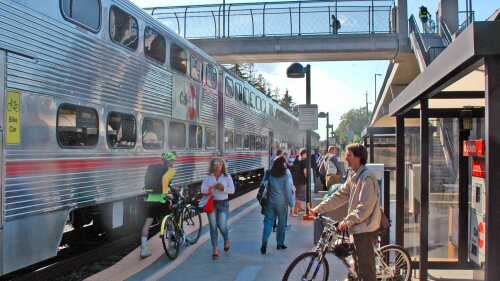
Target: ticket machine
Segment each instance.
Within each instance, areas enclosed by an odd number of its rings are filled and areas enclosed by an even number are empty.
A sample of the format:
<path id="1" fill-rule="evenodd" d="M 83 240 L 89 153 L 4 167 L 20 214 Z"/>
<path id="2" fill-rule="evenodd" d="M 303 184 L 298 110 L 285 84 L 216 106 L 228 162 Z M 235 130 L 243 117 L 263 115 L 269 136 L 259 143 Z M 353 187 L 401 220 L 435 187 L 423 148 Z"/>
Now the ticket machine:
<path id="1" fill-rule="evenodd" d="M 478 265 L 482 265 L 484 263 L 485 251 L 485 232 L 486 228 L 485 221 L 486 200 L 485 173 L 485 141 L 481 139 L 480 140 L 464 141 L 464 156 L 471 157 L 471 169 L 472 177 L 469 194 L 470 194 L 469 217 L 469 239 L 468 241 L 469 259 Z"/>

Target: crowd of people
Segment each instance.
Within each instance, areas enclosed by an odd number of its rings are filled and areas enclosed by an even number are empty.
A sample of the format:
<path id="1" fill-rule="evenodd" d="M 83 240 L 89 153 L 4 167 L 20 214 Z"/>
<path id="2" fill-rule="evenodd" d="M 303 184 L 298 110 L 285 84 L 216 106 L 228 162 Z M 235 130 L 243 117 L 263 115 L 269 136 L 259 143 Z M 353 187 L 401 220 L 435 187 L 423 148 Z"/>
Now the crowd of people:
<path id="1" fill-rule="evenodd" d="M 367 149 L 358 143 L 347 146 L 345 153 L 345 162 L 349 168 L 348 174 L 338 157 L 339 149 L 335 146 L 330 146 L 322 155 L 317 148 L 311 155 L 311 169 L 313 177 L 317 183 L 315 191 L 335 189 L 334 193 L 317 206 L 308 210 L 314 215 L 333 210 L 347 204 L 349 211 L 339 225 L 340 230 L 349 230 L 353 237 L 356 250 L 355 258 L 362 281 L 375 281 L 375 271 L 373 245 L 376 239 L 376 232 L 379 228 L 382 214 L 378 205 L 379 191 L 378 183 L 365 166 L 367 158 Z M 285 238 L 288 216 L 297 216 L 311 206 L 306 205 L 306 183 L 308 178 L 307 161 L 307 149 L 284 151 L 278 149 L 270 160 L 270 169 L 266 170 L 261 183 L 257 197 L 261 204 L 264 217 L 260 253 L 266 256 L 269 237 L 275 228 L 277 250 L 286 250 Z M 210 196 L 214 205 L 213 210 L 206 213 L 209 223 L 212 248 L 212 258 L 217 259 L 220 255 L 218 245 L 218 236 L 220 231 L 224 242 L 223 248 L 226 253 L 230 250 L 228 225 L 229 209 L 228 195 L 236 191 L 231 175 L 227 173 L 225 161 L 221 158 L 215 158 L 210 161 L 209 170 L 201 185 L 202 201 L 206 203 Z M 170 182 L 175 175 L 174 164 L 177 156 L 172 151 L 162 154 L 162 163 L 148 168 L 146 184 L 157 185 L 158 189 L 147 193 L 146 200 L 148 215 L 141 233 L 141 246 L 140 257 L 145 258 L 152 254 L 147 241 L 149 228 L 153 219 L 164 208 L 160 205 L 168 198 Z M 156 173 L 150 172 L 150 168 L 158 170 Z"/>

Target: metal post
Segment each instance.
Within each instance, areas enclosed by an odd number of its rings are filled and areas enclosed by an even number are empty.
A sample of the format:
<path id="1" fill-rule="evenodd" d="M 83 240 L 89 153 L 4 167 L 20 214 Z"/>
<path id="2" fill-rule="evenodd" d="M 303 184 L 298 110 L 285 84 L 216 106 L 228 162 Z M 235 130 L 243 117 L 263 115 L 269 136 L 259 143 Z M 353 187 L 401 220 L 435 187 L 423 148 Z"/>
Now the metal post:
<path id="1" fill-rule="evenodd" d="M 383 207 L 385 215 L 390 219 L 391 215 L 390 208 L 390 171 L 388 170 L 384 170 L 384 177 L 383 198 Z M 391 233 L 390 229 L 384 234 L 383 239 L 383 245 L 386 245 L 390 243 L 390 233 Z"/>
<path id="2" fill-rule="evenodd" d="M 329 143 L 329 112 L 327 112 L 326 115 L 326 148 L 328 151 Z"/>
<path id="3" fill-rule="evenodd" d="M 405 154 L 405 141 L 404 132 L 405 128 L 404 121 L 404 117 L 399 114 L 396 118 L 396 209 L 395 207 L 396 215 L 396 244 L 404 247 L 404 195 L 405 173 L 404 167 L 405 159 L 404 160 Z"/>
<path id="4" fill-rule="evenodd" d="M 420 258 L 419 262 L 420 272 L 420 280 L 428 280 L 428 231 L 429 209 L 429 158 L 430 154 L 429 145 L 429 116 L 428 99 L 424 97 L 420 101 L 420 141 L 421 153 L 420 157 L 421 167 L 421 193 L 420 195 L 421 199 L 420 214 L 421 218 L 420 225 Z"/>
<path id="5" fill-rule="evenodd" d="M 470 134 L 469 130 L 465 130 L 463 126 L 463 118 L 459 118 L 459 188 L 459 241 L 458 254 L 459 262 L 464 264 L 467 262 L 468 250 L 468 207 L 469 190 L 468 185 L 468 172 L 469 168 L 468 157 L 463 156 L 463 142 L 468 139 Z"/>
<path id="6" fill-rule="evenodd" d="M 311 206 L 311 177 L 312 179 L 311 170 L 311 130 L 307 130 L 306 137 L 307 162 L 307 174 L 306 191 L 307 189 L 306 198 L 307 204 L 306 211 L 306 216 L 310 216 L 309 209 Z M 306 104 L 309 105 L 311 104 L 311 75 L 310 66 L 309 64 L 305 67 L 306 85 Z"/>
<path id="7" fill-rule="evenodd" d="M 374 163 L 374 143 L 373 134 L 369 134 L 369 150 L 370 154 L 369 157 L 369 161 L 370 163 Z"/>
<path id="8" fill-rule="evenodd" d="M 223 34 L 222 38 L 226 37 L 225 36 L 225 0 L 223 0 L 223 25 L 222 23 L 223 27 Z"/>
<path id="9" fill-rule="evenodd" d="M 500 188 L 497 186 L 500 181 L 500 159 L 499 155 L 500 147 L 500 140 L 499 136 L 500 128 L 500 111 L 497 110 L 500 108 L 500 81 L 498 78 L 500 75 L 500 56 L 490 56 L 485 58 L 485 114 L 486 162 L 485 166 L 486 172 L 485 184 L 486 192 L 486 208 L 485 212 L 486 216 L 485 221 L 486 225 L 485 240 L 485 276 L 484 280 L 500 280 L 500 268 L 497 264 L 500 259 L 500 239 L 498 239 L 498 229 L 500 229 Z"/>

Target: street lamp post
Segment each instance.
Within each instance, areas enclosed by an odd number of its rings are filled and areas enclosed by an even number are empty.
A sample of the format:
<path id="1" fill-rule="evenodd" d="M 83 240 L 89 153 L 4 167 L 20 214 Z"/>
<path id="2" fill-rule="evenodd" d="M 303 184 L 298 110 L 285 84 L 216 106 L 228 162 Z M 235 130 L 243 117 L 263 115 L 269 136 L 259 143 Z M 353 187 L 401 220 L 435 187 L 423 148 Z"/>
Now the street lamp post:
<path id="1" fill-rule="evenodd" d="M 375 73 L 374 76 L 374 98 L 375 96 L 374 102 L 374 106 L 376 105 L 377 97 L 377 76 L 381 76 L 381 74 L 377 73 Z M 375 107 L 373 111 L 373 112 L 375 111 Z"/>
<path id="2" fill-rule="evenodd" d="M 299 63 L 292 63 L 287 69 L 287 78 L 306 78 L 306 105 L 311 105 L 311 90 L 310 86 L 311 82 L 311 73 L 309 64 L 304 67 Z M 306 214 L 304 215 L 304 219 L 311 219 L 310 213 L 311 201 L 311 153 L 311 130 L 306 130 L 306 153 L 307 157 L 306 164 L 307 162 L 306 192 Z"/>
<path id="3" fill-rule="evenodd" d="M 326 118 L 326 147 L 328 150 L 329 144 L 329 137 L 328 139 L 329 133 L 329 127 L 330 129 L 329 122 L 329 112 L 320 112 L 318 115 L 319 118 Z"/>

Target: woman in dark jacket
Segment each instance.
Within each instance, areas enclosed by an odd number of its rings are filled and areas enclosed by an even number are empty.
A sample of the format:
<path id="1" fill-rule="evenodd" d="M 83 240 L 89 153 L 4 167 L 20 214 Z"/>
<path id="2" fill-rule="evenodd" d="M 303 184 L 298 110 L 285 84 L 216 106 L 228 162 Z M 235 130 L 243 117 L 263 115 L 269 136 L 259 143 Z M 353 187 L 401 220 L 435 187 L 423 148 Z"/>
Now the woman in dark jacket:
<path id="1" fill-rule="evenodd" d="M 287 210 L 287 206 L 293 207 L 294 203 L 292 187 L 292 178 L 290 172 L 287 167 L 287 160 L 281 156 L 276 158 L 270 172 L 267 194 L 267 204 L 264 213 L 264 226 L 262 240 L 261 253 L 266 255 L 267 247 L 267 242 L 272 230 L 275 219 L 277 216 L 278 221 L 277 236 L 276 234 L 277 244 L 277 249 L 280 250 L 288 248 L 284 245 L 285 238 L 285 234 Z"/>

